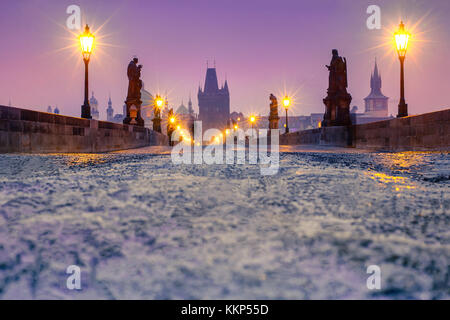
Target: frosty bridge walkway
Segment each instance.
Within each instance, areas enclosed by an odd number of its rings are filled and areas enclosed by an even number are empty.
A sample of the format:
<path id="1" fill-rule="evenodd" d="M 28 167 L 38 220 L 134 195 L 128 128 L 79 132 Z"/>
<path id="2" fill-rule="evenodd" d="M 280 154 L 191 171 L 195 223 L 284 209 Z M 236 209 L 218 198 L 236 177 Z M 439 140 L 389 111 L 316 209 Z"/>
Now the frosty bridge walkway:
<path id="1" fill-rule="evenodd" d="M 173 166 L 167 149 L 160 148 L 106 154 L 74 155 L 0 155 L 0 298 L 138 298 L 161 299 L 283 298 L 296 299 L 323 298 L 449 298 L 450 224 L 450 170 L 449 155 L 444 153 L 372 153 L 333 149 L 284 149 L 280 156 L 280 170 L 277 176 L 261 176 L 258 166 L 194 165 Z M 82 290 L 78 292 L 66 290 L 66 267 L 74 264 L 82 267 Z M 382 291 L 369 291 L 366 287 L 366 267 L 373 264 L 382 267 Z"/>

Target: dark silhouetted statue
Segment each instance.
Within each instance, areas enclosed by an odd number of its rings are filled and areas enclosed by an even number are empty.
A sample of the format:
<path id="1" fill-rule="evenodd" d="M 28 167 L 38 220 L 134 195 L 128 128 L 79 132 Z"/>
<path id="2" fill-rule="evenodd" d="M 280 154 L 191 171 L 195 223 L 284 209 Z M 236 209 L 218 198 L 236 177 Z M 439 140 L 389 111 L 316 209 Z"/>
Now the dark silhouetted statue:
<path id="1" fill-rule="evenodd" d="M 329 86 L 327 92 L 327 96 L 323 101 L 326 107 L 322 126 L 344 126 L 351 125 L 350 110 L 349 110 L 352 97 L 347 91 L 348 84 L 347 75 L 347 63 L 346 59 L 339 56 L 338 52 L 335 48 L 332 52 L 332 59 L 330 65 L 326 66 L 329 71 Z"/>
<path id="2" fill-rule="evenodd" d="M 278 129 L 279 123 L 278 108 L 278 104 L 277 99 L 272 93 L 270 96 L 270 102 L 271 100 L 270 106 L 269 125 L 269 129 Z"/>
<path id="3" fill-rule="evenodd" d="M 128 91 L 127 98 L 125 102 L 126 106 L 126 114 L 123 123 L 141 126 L 144 126 L 144 121 L 141 116 L 141 107 L 142 103 L 141 98 L 141 92 L 142 86 L 141 73 L 142 65 L 138 65 L 138 58 L 134 58 L 129 64 L 127 70 L 127 74 L 129 81 Z"/>

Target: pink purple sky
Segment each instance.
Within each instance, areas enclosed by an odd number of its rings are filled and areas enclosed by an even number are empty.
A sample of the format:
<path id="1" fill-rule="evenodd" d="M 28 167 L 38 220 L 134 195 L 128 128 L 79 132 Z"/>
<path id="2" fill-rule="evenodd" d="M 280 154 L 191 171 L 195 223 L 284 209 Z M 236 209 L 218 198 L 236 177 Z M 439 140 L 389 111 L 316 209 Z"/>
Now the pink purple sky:
<path id="1" fill-rule="evenodd" d="M 58 106 L 63 114 L 79 116 L 83 98 L 84 72 L 78 47 L 60 50 L 77 41 L 65 27 L 67 18 L 66 9 L 71 4 L 80 5 L 83 19 L 95 30 L 104 25 L 96 36 L 101 44 L 95 49 L 90 66 L 90 89 L 99 101 L 101 118 L 106 118 L 105 110 L 109 92 L 116 112 L 121 112 L 127 89 L 126 67 L 133 55 L 137 55 L 144 66 L 143 79 L 146 89 L 153 93 L 167 91 L 170 104 L 177 107 L 192 94 L 195 111 L 197 107 L 196 96 L 199 84 L 204 82 L 207 59 L 212 65 L 215 58 L 220 83 L 227 77 L 231 94 L 231 110 L 266 115 L 269 109 L 269 94 L 297 93 L 293 114 L 306 114 L 324 111 L 322 100 L 326 94 L 328 74 L 325 66 L 331 59 L 331 49 L 336 48 L 347 58 L 349 66 L 349 91 L 360 112 L 364 110 L 363 98 L 368 95 L 370 74 L 377 56 L 383 82 L 383 93 L 391 98 L 389 112 L 396 115 L 399 91 L 399 62 L 389 40 L 400 19 L 404 19 L 408 27 L 413 29 L 413 37 L 406 63 L 406 97 L 410 113 L 417 114 L 448 108 L 450 104 L 448 98 L 450 71 L 449 55 L 450 49 L 450 0 L 388 0 L 384 1 L 348 0 L 271 0 L 184 0 L 127 0 L 33 0 L 0 1 L 0 30 L 2 42 L 0 89 L 0 104 L 8 105 L 10 99 L 13 106 L 45 111 L 48 105 Z M 382 30 L 370 30 L 366 27 L 367 7 L 373 3 L 381 7 Z"/>

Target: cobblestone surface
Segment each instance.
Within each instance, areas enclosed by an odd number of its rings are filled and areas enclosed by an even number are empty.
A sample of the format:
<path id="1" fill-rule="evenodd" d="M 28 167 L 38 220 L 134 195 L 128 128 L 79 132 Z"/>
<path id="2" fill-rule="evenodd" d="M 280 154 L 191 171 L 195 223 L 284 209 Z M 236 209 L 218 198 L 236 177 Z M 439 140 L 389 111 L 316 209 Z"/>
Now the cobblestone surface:
<path id="1" fill-rule="evenodd" d="M 173 165 L 166 150 L 157 149 L 95 155 L 0 155 L 0 298 L 52 299 L 321 299 L 450 298 L 450 191 L 450 156 L 444 153 L 361 153 L 338 150 L 281 150 L 279 174 L 261 177 L 258 165 Z M 82 291 L 71 291 L 66 288 L 66 267 L 77 264 L 82 270 Z M 370 265 L 380 265 L 382 273 L 382 290 L 368 291 L 366 268 Z"/>

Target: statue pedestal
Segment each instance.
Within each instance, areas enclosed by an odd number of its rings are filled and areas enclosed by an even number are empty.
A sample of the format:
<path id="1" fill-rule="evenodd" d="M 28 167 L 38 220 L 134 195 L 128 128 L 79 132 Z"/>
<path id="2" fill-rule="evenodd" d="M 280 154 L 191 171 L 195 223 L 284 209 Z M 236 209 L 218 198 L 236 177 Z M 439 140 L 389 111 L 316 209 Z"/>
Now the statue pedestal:
<path id="1" fill-rule="evenodd" d="M 350 110 L 350 104 L 352 100 L 351 95 L 345 92 L 332 95 L 329 94 L 323 101 L 326 108 L 322 125 L 323 127 L 336 126 L 347 126 L 351 125 Z"/>
<path id="2" fill-rule="evenodd" d="M 126 107 L 126 115 L 123 121 L 124 124 L 134 125 L 143 127 L 145 123 L 144 122 L 143 118 L 141 116 L 141 109 L 142 101 L 139 99 L 127 99 L 127 101 L 125 101 Z"/>
<path id="3" fill-rule="evenodd" d="M 279 127 L 279 120 L 280 118 L 276 115 L 270 115 L 269 118 L 269 129 L 278 129 Z"/>
<path id="4" fill-rule="evenodd" d="M 161 129 L 161 118 L 155 118 L 152 120 L 153 124 L 153 130 L 160 133 L 162 132 Z"/>

